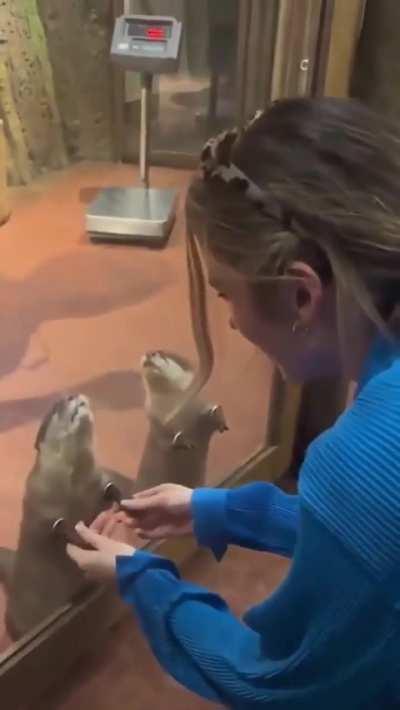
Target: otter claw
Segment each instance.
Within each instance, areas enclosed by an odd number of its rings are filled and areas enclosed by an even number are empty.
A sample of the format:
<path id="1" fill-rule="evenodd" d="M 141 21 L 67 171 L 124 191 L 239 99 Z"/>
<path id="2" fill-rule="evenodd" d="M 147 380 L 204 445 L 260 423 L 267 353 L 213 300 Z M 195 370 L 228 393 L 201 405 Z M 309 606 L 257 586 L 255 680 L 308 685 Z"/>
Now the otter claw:
<path id="1" fill-rule="evenodd" d="M 85 543 L 76 531 L 74 527 L 68 523 L 64 518 L 59 518 L 53 523 L 52 527 L 52 531 L 57 537 L 62 539 L 66 544 L 71 544 L 86 550 L 93 551 L 94 549 L 89 543 Z"/>
<path id="2" fill-rule="evenodd" d="M 118 487 L 114 483 L 110 482 L 105 486 L 103 496 L 104 494 L 104 499 L 108 502 L 116 503 L 120 504 L 122 499 L 122 495 Z"/>
<path id="3" fill-rule="evenodd" d="M 52 532 L 58 536 L 65 538 L 66 536 L 66 528 L 65 519 L 63 518 L 58 518 L 52 525 Z"/>
<path id="4" fill-rule="evenodd" d="M 223 432 L 229 431 L 229 427 L 227 425 L 224 413 L 221 405 L 215 405 L 209 412 L 209 416 L 213 418 L 217 427 L 217 430 L 221 433 L 225 433 Z"/>
<path id="5" fill-rule="evenodd" d="M 194 444 L 185 439 L 182 431 L 179 431 L 174 437 L 171 444 L 173 448 L 184 450 L 191 450 L 195 448 Z"/>

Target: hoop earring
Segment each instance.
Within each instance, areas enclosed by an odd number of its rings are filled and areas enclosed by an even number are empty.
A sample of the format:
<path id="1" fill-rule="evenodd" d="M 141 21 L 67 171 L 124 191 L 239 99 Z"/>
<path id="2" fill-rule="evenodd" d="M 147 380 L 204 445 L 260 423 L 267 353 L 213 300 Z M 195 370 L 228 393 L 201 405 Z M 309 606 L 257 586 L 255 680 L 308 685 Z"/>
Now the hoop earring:
<path id="1" fill-rule="evenodd" d="M 295 321 L 297 322 L 294 322 L 291 329 L 293 334 L 300 334 L 304 336 L 308 335 L 310 331 L 309 327 L 307 326 L 302 325 L 300 321 Z"/>

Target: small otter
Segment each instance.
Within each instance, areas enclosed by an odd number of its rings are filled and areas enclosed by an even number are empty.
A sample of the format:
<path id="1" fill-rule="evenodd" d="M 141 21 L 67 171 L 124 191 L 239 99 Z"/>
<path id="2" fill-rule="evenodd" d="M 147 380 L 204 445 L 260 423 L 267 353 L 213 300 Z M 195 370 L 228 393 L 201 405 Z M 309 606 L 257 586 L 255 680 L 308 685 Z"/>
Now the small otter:
<path id="1" fill-rule="evenodd" d="M 143 381 L 146 394 L 145 408 L 149 419 L 150 429 L 139 468 L 135 488 L 135 492 L 168 482 L 194 487 L 205 485 L 207 460 L 210 441 L 215 432 L 224 432 L 228 429 L 221 407 L 207 403 L 196 397 L 185 403 L 173 424 L 179 428 L 173 432 L 164 423 L 169 413 L 177 407 L 184 396 L 194 377 L 192 366 L 185 358 L 172 353 L 159 351 L 147 353 L 143 358 L 141 364 Z"/>
<path id="2" fill-rule="evenodd" d="M 185 403 L 174 423 L 179 428 L 173 432 L 164 423 L 169 413 L 176 408 L 193 379 L 194 374 L 191 365 L 181 356 L 160 351 L 146 354 L 142 360 L 142 374 L 146 395 L 146 409 L 150 427 L 136 481 L 132 481 L 117 473 L 100 467 L 96 463 L 93 448 L 94 419 L 88 399 L 82 395 L 67 397 L 57 402 L 45 418 L 39 430 L 35 445 L 37 452 L 36 461 L 27 481 L 17 551 L 0 549 L 0 578 L 8 592 L 6 620 L 7 631 L 13 640 L 17 640 L 74 598 L 85 586 L 86 580 L 83 574 L 67 556 L 65 550 L 66 538 L 74 534 L 74 524 L 81 520 L 89 524 L 108 506 L 141 490 L 166 482 L 179 483 L 192 487 L 204 485 L 209 444 L 214 433 L 227 431 L 227 427 L 221 407 L 208 404 L 197 397 Z"/>
<path id="3" fill-rule="evenodd" d="M 81 395 L 64 398 L 56 403 L 43 421 L 38 433 L 35 445 L 37 453 L 35 464 L 28 477 L 23 504 L 23 513 L 17 550 L 13 552 L 4 549 L 0 551 L 0 578 L 8 592 L 6 619 L 7 632 L 15 641 L 70 601 L 85 586 L 85 576 L 67 556 L 65 551 L 66 537 L 54 534 L 53 528 L 56 521 L 65 520 L 67 529 L 73 534 L 74 524 L 81 520 L 91 523 L 98 514 L 107 507 L 105 492 L 110 482 L 119 486 L 124 482 L 123 495 L 131 494 L 132 483 L 97 466 L 93 450 L 94 419 L 88 399 Z"/>

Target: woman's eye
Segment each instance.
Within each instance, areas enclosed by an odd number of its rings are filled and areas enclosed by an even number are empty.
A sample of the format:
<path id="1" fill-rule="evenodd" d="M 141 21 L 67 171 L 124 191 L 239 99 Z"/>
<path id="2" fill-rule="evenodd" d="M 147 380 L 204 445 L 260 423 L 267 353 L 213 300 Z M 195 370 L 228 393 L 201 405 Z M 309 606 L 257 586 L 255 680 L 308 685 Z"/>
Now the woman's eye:
<path id="1" fill-rule="evenodd" d="M 226 294 L 222 293 L 223 292 L 218 292 L 217 294 L 218 298 L 220 298 L 226 300 L 227 300 L 227 298 Z"/>

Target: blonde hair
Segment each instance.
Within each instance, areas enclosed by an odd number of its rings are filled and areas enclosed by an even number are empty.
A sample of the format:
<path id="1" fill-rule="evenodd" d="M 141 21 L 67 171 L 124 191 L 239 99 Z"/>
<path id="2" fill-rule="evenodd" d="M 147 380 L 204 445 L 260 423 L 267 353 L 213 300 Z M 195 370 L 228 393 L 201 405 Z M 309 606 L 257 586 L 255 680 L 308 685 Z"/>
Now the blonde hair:
<path id="1" fill-rule="evenodd" d="M 324 282 L 335 281 L 338 302 L 338 324 L 343 340 L 354 335 L 350 328 L 349 302 L 387 337 L 397 338 L 399 334 L 400 270 L 400 132 L 396 125 L 353 100 L 324 98 L 318 99 L 285 99 L 275 103 L 244 131 L 232 146 L 229 158 L 266 196 L 261 205 L 250 201 L 238 183 L 227 184 L 217 177 L 196 176 L 189 189 L 186 206 L 188 228 L 187 253 L 193 328 L 200 361 L 199 370 L 188 395 L 192 396 L 205 384 L 212 370 L 213 352 L 208 326 L 206 302 L 206 282 L 201 261 L 201 249 L 206 248 L 216 257 L 248 278 L 254 291 L 255 306 L 265 310 L 265 289 L 278 279 L 283 280 L 289 263 L 300 259 L 312 265 Z"/>

